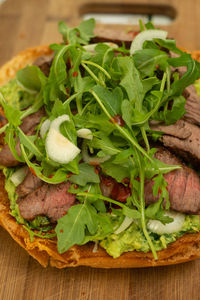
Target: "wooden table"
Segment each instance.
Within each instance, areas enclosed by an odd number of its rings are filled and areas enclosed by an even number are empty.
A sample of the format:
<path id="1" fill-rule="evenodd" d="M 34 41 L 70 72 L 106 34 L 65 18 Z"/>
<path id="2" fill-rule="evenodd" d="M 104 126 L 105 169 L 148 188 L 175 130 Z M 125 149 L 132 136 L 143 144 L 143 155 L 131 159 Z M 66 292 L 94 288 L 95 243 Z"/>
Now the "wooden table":
<path id="1" fill-rule="evenodd" d="M 187 299 L 200 299 L 199 289 L 200 285 L 200 260 L 176 266 L 142 269 L 103 270 L 99 269 L 83 268 L 58 270 L 53 268 L 44 269 L 10 238 L 11 237 L 0 227 L 0 299 L 7 300 L 15 299 L 20 300 L 50 299 L 81 300 L 114 300 L 141 299 L 145 298 L 149 300 L 162 299 Z M 191 50 L 200 49 L 200 24 L 199 20 L 200 12 L 200 0 L 194 0 L 145 0 L 140 1 L 130 0 L 92 1 L 92 5 L 88 5 L 88 0 L 27 0 L 7 0 L 0 8 L 0 66 L 19 51 L 30 46 L 60 41 L 57 31 L 57 21 L 63 19 L 73 25 L 78 23 L 80 14 L 93 11 L 126 12 L 134 11 L 151 13 L 151 11 L 162 12 L 176 18 L 173 23 L 168 29 L 171 36 L 177 38 L 178 44 Z M 98 24 L 97 33 L 103 30 L 108 30 L 108 26 Z M 114 26 L 119 30 L 130 29 L 130 26 Z M 142 4 L 149 4 L 147 8 Z M 133 3 L 141 3 L 136 5 Z"/>

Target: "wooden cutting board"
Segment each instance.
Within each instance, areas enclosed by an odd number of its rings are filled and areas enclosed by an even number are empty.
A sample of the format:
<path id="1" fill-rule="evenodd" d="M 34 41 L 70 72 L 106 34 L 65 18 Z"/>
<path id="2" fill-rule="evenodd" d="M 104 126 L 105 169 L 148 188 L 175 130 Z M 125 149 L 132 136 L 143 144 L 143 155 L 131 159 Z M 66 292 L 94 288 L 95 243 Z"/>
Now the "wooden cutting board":
<path id="1" fill-rule="evenodd" d="M 79 300 L 113 300 L 142 299 L 147 298 L 148 300 L 163 299 L 195 300 L 200 299 L 199 289 L 200 285 L 200 260 L 180 265 L 174 266 L 144 269 L 101 270 L 101 269 L 82 268 L 59 270 L 52 268 L 44 269 L 18 246 L 4 230 L 0 227 L 0 299 L 7 300 L 15 299 L 20 300 L 52 299 Z M 200 0 L 194 0 L 142 0 L 138 1 L 134 0 L 91 0 L 44 0 L 7 0 L 0 8 L 0 66 L 19 51 L 30 46 L 60 41 L 60 37 L 57 31 L 57 21 L 63 19 L 70 25 L 77 25 L 81 18 L 81 14 L 95 12 L 124 13 L 162 13 L 175 18 L 172 24 L 167 28 L 169 35 L 176 38 L 179 45 L 191 50 L 200 49 L 200 24 L 199 20 L 200 12 Z M 116 35 L 122 34 L 133 28 L 129 26 L 114 25 L 116 26 L 97 24 L 97 34 L 104 32 L 108 37 L 111 29 L 115 31 Z M 138 29 L 134 25 L 133 29 Z"/>

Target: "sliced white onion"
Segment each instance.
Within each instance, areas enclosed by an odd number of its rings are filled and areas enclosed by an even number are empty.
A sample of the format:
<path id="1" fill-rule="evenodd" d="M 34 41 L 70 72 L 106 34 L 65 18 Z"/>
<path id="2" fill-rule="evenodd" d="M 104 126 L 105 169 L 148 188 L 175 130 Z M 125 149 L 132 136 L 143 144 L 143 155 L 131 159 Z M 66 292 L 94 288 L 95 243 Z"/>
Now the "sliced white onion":
<path id="1" fill-rule="evenodd" d="M 93 138 L 92 131 L 90 129 L 84 128 L 80 128 L 82 129 L 77 130 L 77 136 L 82 138 L 92 140 Z"/>
<path id="2" fill-rule="evenodd" d="M 43 139 L 50 126 L 51 122 L 49 119 L 46 119 L 42 124 L 40 130 L 40 135 Z"/>
<path id="3" fill-rule="evenodd" d="M 144 42 L 148 40 L 149 41 L 155 39 L 153 38 L 165 39 L 167 38 L 168 32 L 163 30 L 156 30 L 152 29 L 150 30 L 146 30 L 139 33 L 134 39 L 131 45 L 130 49 L 130 53 L 131 55 L 134 54 L 135 51 L 142 49 L 143 45 Z"/>
<path id="4" fill-rule="evenodd" d="M 97 253 L 98 251 L 98 247 L 99 241 L 95 241 L 94 244 L 95 242 L 94 247 L 92 251 L 93 253 Z"/>
<path id="5" fill-rule="evenodd" d="M 50 159 L 51 159 L 56 162 L 66 164 L 73 160 L 80 152 L 80 149 L 60 133 L 59 128 L 61 124 L 65 121 L 69 121 L 69 116 L 67 115 L 62 115 L 57 118 L 51 122 L 50 127 L 45 143 L 47 153 Z"/>
<path id="6" fill-rule="evenodd" d="M 171 223 L 163 224 L 160 221 L 156 220 L 149 220 L 149 222 L 147 224 L 147 228 L 151 231 L 155 233 L 160 235 L 165 234 L 169 234 L 174 233 L 180 231 L 182 227 L 185 220 L 185 216 L 184 214 L 173 211 L 167 212 L 169 211 L 166 211 L 165 216 L 169 216 L 169 217 L 174 219 Z"/>
<path id="7" fill-rule="evenodd" d="M 68 115 L 64 115 L 60 116 L 55 119 L 51 122 L 50 129 L 53 128 L 58 131 L 59 131 L 59 128 L 61 124 L 65 121 L 69 121 L 70 119 Z"/>
<path id="8" fill-rule="evenodd" d="M 10 179 L 13 183 L 16 187 L 17 186 L 22 183 L 24 179 L 27 174 L 28 170 L 28 168 L 29 167 L 25 166 L 20 168 L 11 175 Z"/>
<path id="9" fill-rule="evenodd" d="M 87 52 L 91 52 L 95 51 L 95 47 L 99 44 L 95 43 L 93 44 L 91 44 L 83 46 L 83 47 Z M 114 43 L 110 42 L 105 42 L 102 44 L 105 44 L 112 48 L 118 48 L 118 45 Z"/>
<path id="10" fill-rule="evenodd" d="M 53 128 L 50 128 L 49 132 L 46 139 L 46 150 L 49 157 L 51 159 L 56 162 L 66 164 L 73 160 L 80 152 L 80 149 L 65 137 L 58 131 Z"/>
<path id="11" fill-rule="evenodd" d="M 126 229 L 132 224 L 133 220 L 133 218 L 129 218 L 127 215 L 124 219 L 124 220 L 117 230 L 113 233 L 118 234 L 120 233 Z"/>

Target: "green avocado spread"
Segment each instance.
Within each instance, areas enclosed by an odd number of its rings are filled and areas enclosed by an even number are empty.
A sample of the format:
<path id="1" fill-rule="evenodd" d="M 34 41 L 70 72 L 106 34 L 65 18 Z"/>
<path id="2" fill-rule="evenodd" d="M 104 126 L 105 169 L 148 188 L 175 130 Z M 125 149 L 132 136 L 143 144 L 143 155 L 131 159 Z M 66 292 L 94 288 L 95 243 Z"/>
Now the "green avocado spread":
<path id="1" fill-rule="evenodd" d="M 17 81 L 16 79 L 12 79 L 5 85 L 1 87 L 0 86 L 0 91 L 4 97 L 6 101 L 14 107 L 14 108 L 23 110 L 24 109 L 33 103 L 35 99 L 35 95 L 34 94 L 30 94 L 21 88 L 20 87 L 17 83 Z"/>
<path id="2" fill-rule="evenodd" d="M 109 255 L 113 256 L 115 258 L 119 257 L 122 253 L 135 250 L 138 251 L 148 252 L 150 249 L 149 245 L 146 240 L 142 230 L 140 226 L 135 222 L 130 225 L 130 227 L 119 234 L 112 234 L 105 239 L 100 242 L 100 245 L 107 251 Z M 181 231 L 171 234 L 167 234 L 159 235 L 149 232 L 152 241 L 156 250 L 157 251 L 161 250 L 167 247 L 167 245 L 175 241 L 185 233 L 194 233 L 200 231 L 200 220 L 199 216 L 191 215 L 187 215 Z"/>

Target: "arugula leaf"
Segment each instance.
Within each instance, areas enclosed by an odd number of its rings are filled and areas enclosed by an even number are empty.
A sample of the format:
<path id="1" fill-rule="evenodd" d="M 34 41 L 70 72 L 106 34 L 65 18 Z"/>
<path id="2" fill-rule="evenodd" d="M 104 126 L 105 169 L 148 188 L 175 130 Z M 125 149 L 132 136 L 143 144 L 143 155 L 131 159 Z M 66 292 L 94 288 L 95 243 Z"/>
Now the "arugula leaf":
<path id="1" fill-rule="evenodd" d="M 106 208 L 103 200 L 99 198 L 95 199 L 97 198 L 91 199 L 93 198 L 87 198 L 87 202 L 88 201 L 93 204 L 94 208 L 95 207 L 97 211 L 104 213 L 106 213 Z M 100 194 L 102 193 L 100 187 L 99 183 L 90 183 L 88 187 L 85 187 L 85 191 L 86 189 L 89 193 L 96 194 Z"/>
<path id="2" fill-rule="evenodd" d="M 178 97 L 174 97 L 173 100 L 172 108 L 169 110 L 164 111 L 164 119 L 166 124 L 169 125 L 174 123 L 182 117 L 186 112 L 185 107 L 186 99 L 182 96 L 176 96 Z"/>
<path id="3" fill-rule="evenodd" d="M 168 125 L 175 123 L 178 120 L 185 114 L 185 107 L 186 99 L 181 95 L 179 96 L 174 96 L 170 101 L 170 97 L 169 99 L 166 103 L 163 110 L 158 111 L 153 114 L 152 118 L 155 120 L 159 121 L 163 121 Z M 168 110 L 168 106 L 171 106 L 170 110 L 169 108 Z M 150 97 L 148 100 L 149 101 Z"/>
<path id="4" fill-rule="evenodd" d="M 131 104 L 128 100 L 124 100 L 122 104 L 122 116 L 127 125 L 133 130 L 132 126 L 134 125 L 138 125 L 140 126 L 145 124 L 150 118 L 153 114 L 153 118 L 158 118 L 157 114 L 155 114 L 158 108 L 159 108 L 163 93 L 155 90 L 156 91 L 151 91 L 151 94 L 146 97 L 142 110 L 138 110 L 133 108 Z M 146 105 L 148 107 L 148 111 L 146 107 Z"/>
<path id="5" fill-rule="evenodd" d="M 24 145 L 30 152 L 31 153 L 35 155 L 38 159 L 42 159 L 43 155 L 39 150 L 35 144 L 34 142 L 35 142 L 37 138 L 36 134 L 35 136 L 29 136 L 25 135 L 21 129 L 19 128 L 18 128 L 20 143 Z"/>
<path id="6" fill-rule="evenodd" d="M 74 122 L 76 127 L 83 128 L 83 127 L 87 128 L 96 129 L 100 131 L 104 132 L 108 135 L 110 135 L 114 129 L 114 127 L 113 123 L 111 123 L 105 115 L 101 113 L 97 115 L 90 113 L 88 113 L 84 115 L 80 115 L 78 114 L 74 116 L 73 117 Z"/>
<path id="7" fill-rule="evenodd" d="M 120 150 L 115 147 L 112 142 L 110 138 L 104 134 L 100 132 L 98 133 L 100 134 L 94 134 L 98 137 L 94 137 L 90 143 L 90 146 L 94 147 L 92 148 L 102 149 L 104 153 L 110 155 L 114 155 L 120 152 Z"/>
<path id="8" fill-rule="evenodd" d="M 89 165 L 86 163 L 81 163 L 79 166 L 79 174 L 77 175 L 73 175 L 70 177 L 70 181 L 79 185 L 84 186 L 89 182 L 95 183 L 99 183 L 100 181 L 98 174 L 95 173 L 94 168 L 93 166 Z"/>
<path id="9" fill-rule="evenodd" d="M 127 177 L 129 177 L 130 171 L 129 173 L 129 168 L 121 165 L 117 165 L 110 161 L 106 161 L 106 162 L 100 164 L 101 167 L 103 171 L 104 172 L 108 175 L 115 179 L 118 182 L 122 182 L 123 179 Z"/>
<path id="10" fill-rule="evenodd" d="M 57 244 L 59 253 L 62 253 L 68 250 L 72 246 L 76 244 L 80 244 L 84 241 L 86 227 L 90 234 L 94 235 L 96 233 L 98 226 L 98 222 L 96 216 L 96 211 L 94 207 L 89 203 L 85 202 L 84 204 L 80 204 L 70 207 L 66 215 L 59 219 L 55 230 L 57 234 L 58 242 Z"/>
<path id="11" fill-rule="evenodd" d="M 158 65 L 161 70 L 165 70 L 167 65 L 168 56 L 166 52 L 158 50 L 159 49 L 141 49 L 143 50 L 138 50 L 134 55 L 133 57 L 136 68 L 140 71 L 143 77 L 148 76 L 153 76 L 155 70 Z"/>
<path id="12" fill-rule="evenodd" d="M 173 52 L 177 54 L 181 54 L 184 52 L 182 51 L 176 47 L 176 41 L 172 39 L 168 39 L 164 40 L 160 39 L 155 39 L 155 40 L 160 46 Z"/>
<path id="13" fill-rule="evenodd" d="M 93 55 L 92 61 L 94 61 L 103 67 L 109 69 L 112 63 L 112 61 L 114 57 L 114 53 L 113 48 L 109 47 L 110 46 L 102 43 L 100 43 L 95 47 L 95 51 L 98 53 L 94 56 Z M 98 56 L 98 60 L 97 58 Z"/>
<path id="14" fill-rule="evenodd" d="M 30 161 L 28 157 L 24 147 L 22 143 L 21 148 L 22 155 L 26 163 L 32 172 L 39 178 L 43 181 L 52 184 L 57 184 L 63 182 L 67 180 L 67 175 L 65 170 L 61 168 L 56 170 L 52 175 L 51 177 L 46 177 L 43 173 L 43 168 L 39 165 Z"/>
<path id="15" fill-rule="evenodd" d="M 170 96 L 175 95 L 173 96 L 178 96 L 182 94 L 183 90 L 189 85 L 193 83 L 194 81 L 200 77 L 200 63 L 192 59 L 191 55 L 187 53 L 183 53 L 180 57 L 174 58 L 169 58 L 168 61 L 170 65 L 174 67 L 187 66 L 187 72 L 185 72 L 183 76 L 177 81 L 173 82 L 171 86 L 170 93 L 169 91 Z"/>
<path id="16" fill-rule="evenodd" d="M 76 196 L 77 199 L 82 203 L 87 199 L 88 202 L 91 203 L 95 207 L 97 211 L 104 213 L 106 212 L 106 208 L 103 200 L 97 197 L 93 197 L 93 198 L 85 196 L 83 199 L 82 195 L 80 198 L 77 194 L 79 193 L 89 193 L 101 195 L 101 191 L 99 183 L 88 183 L 84 186 L 81 186 L 76 184 L 72 184 L 69 189 L 68 191 L 73 194 L 76 194 Z"/>
<path id="17" fill-rule="evenodd" d="M 128 206 L 124 206 L 122 210 L 123 214 L 129 217 L 130 218 L 136 219 L 140 219 L 141 218 L 141 214 L 140 213 L 138 210 L 129 208 Z"/>
<path id="18" fill-rule="evenodd" d="M 133 106 L 130 102 L 129 100 L 125 99 L 124 100 L 122 103 L 121 108 L 122 113 L 122 117 L 125 122 L 130 129 L 132 128 L 132 120 L 134 112 L 134 110 Z"/>
<path id="19" fill-rule="evenodd" d="M 132 57 L 120 57 L 116 59 L 122 72 L 121 76 L 120 85 L 123 86 L 126 91 L 128 96 L 131 103 L 135 105 L 135 107 L 138 111 L 142 109 L 142 103 L 144 95 L 144 92 L 142 83 L 139 72 L 136 68 L 133 61 Z"/>
<path id="20" fill-rule="evenodd" d="M 70 47 L 70 45 L 60 45 L 58 50 L 54 58 L 53 62 L 51 66 L 50 72 L 47 83 L 44 87 L 43 93 L 44 97 L 44 101 L 50 111 L 52 109 L 49 107 L 50 101 L 54 102 L 57 98 L 61 100 L 63 99 L 63 95 L 67 94 L 65 88 L 64 84 L 66 83 L 67 78 L 66 63 L 64 57 L 66 53 Z"/>
<path id="21" fill-rule="evenodd" d="M 97 217 L 98 225 L 98 229 L 95 235 L 89 235 L 89 233 L 86 233 L 86 235 L 81 245 L 88 243 L 90 241 L 100 241 L 102 240 L 110 234 L 113 233 L 114 229 L 113 223 L 114 223 L 110 214 L 97 214 L 96 219 Z"/>
<path id="22" fill-rule="evenodd" d="M 16 160 L 18 160 L 20 162 L 24 162 L 23 156 L 22 158 L 20 155 L 20 149 L 18 137 L 17 132 L 15 130 L 14 126 L 11 124 L 10 123 L 6 129 L 5 141 L 8 145 L 10 150 L 11 150 L 12 154 Z"/>
<path id="23" fill-rule="evenodd" d="M 82 44 L 87 44 L 90 40 L 91 38 L 95 36 L 93 32 L 94 31 L 95 23 L 95 19 L 91 18 L 90 19 L 82 21 L 78 27 L 77 27 L 79 31 L 80 36 L 78 40 L 79 43 Z"/>
<path id="24" fill-rule="evenodd" d="M 145 24 L 145 28 L 148 30 L 151 29 L 155 29 L 155 27 L 151 21 L 149 21 Z"/>
<path id="25" fill-rule="evenodd" d="M 40 91 L 42 85 L 44 85 L 46 81 L 46 77 L 40 69 L 39 67 L 35 66 L 28 66 L 24 68 L 19 70 L 16 75 L 17 82 L 20 86 L 21 87 L 30 93 L 36 93 Z"/>
<path id="26" fill-rule="evenodd" d="M 154 76 L 155 77 L 151 77 L 143 79 L 142 81 L 144 92 L 145 95 L 148 91 L 152 90 L 153 86 L 157 85 L 160 82 L 158 78 Z"/>
<path id="27" fill-rule="evenodd" d="M 120 114 L 121 110 L 121 105 L 123 98 L 123 94 L 120 88 L 119 87 L 115 88 L 112 92 L 108 90 L 108 89 L 98 85 L 93 88 L 93 89 L 102 101 L 111 116 L 116 116 L 114 115 Z"/>
<path id="28" fill-rule="evenodd" d="M 157 220 L 161 221 L 164 225 L 165 224 L 169 223 L 173 221 L 173 219 L 169 217 L 164 215 L 165 214 L 165 210 L 161 207 L 162 201 L 162 197 L 160 200 L 152 204 L 151 204 L 146 208 L 145 213 L 145 214 L 148 219 Z"/>
<path id="29" fill-rule="evenodd" d="M 68 120 L 70 121 L 63 122 L 60 127 L 60 132 L 66 137 L 74 144 L 77 145 L 77 135 L 76 130 L 74 124 L 72 120 Z"/>
<path id="30" fill-rule="evenodd" d="M 6 118 L 10 124 L 14 126 L 15 128 L 21 124 L 21 113 L 17 108 L 16 110 L 13 106 L 6 103 L 2 103 L 4 110 L 4 111 Z"/>
<path id="31" fill-rule="evenodd" d="M 154 183 L 153 188 L 153 195 L 156 196 L 157 196 L 159 192 L 160 195 L 159 195 L 161 199 L 165 199 L 166 201 L 165 209 L 169 209 L 170 205 L 169 199 L 169 195 L 166 186 L 167 188 L 167 183 L 162 174 L 158 174 L 157 176 L 153 178 Z"/>
<path id="32" fill-rule="evenodd" d="M 150 179 L 154 177 L 155 175 L 160 174 L 165 174 L 177 169 L 180 169 L 181 167 L 182 166 L 174 165 L 169 165 L 159 160 L 154 157 L 153 156 L 157 150 L 158 149 L 152 148 L 150 151 L 149 155 L 151 155 L 153 162 L 153 164 L 147 160 L 145 158 L 145 177 L 148 179 Z"/>
<path id="33" fill-rule="evenodd" d="M 156 217 L 156 215 L 161 208 L 162 200 L 161 198 L 160 200 L 155 202 L 155 203 L 148 205 L 148 206 L 145 210 L 146 217 L 150 219 L 155 219 Z"/>
<path id="34" fill-rule="evenodd" d="M 55 98 L 54 104 L 51 111 L 51 119 L 56 118 L 62 115 L 66 114 L 66 109 L 63 104 L 62 101 L 57 98 L 56 100 Z"/>
<path id="35" fill-rule="evenodd" d="M 63 35 L 63 39 L 65 43 L 74 44 L 79 44 L 77 43 L 83 44 L 87 44 L 92 37 L 94 37 L 93 31 L 95 26 L 95 20 L 91 18 L 91 19 L 86 20 L 82 21 L 78 27 L 74 28 L 69 28 L 64 21 L 60 21 L 58 25 L 59 32 Z"/>
<path id="36" fill-rule="evenodd" d="M 42 89 L 37 95 L 33 104 L 24 111 L 22 111 L 21 115 L 21 119 L 22 119 L 28 116 L 29 115 L 34 113 L 38 111 L 44 104 L 42 94 L 42 92 L 43 94 Z"/>
<path id="37" fill-rule="evenodd" d="M 132 148 L 128 148 L 128 149 L 123 150 L 115 156 L 114 160 L 112 162 L 116 164 L 122 164 L 127 163 L 128 160 L 130 156 L 134 154 L 134 152 Z"/>

